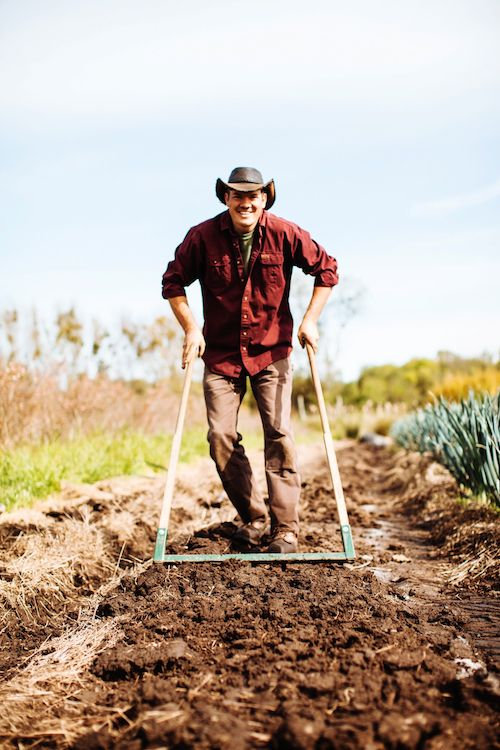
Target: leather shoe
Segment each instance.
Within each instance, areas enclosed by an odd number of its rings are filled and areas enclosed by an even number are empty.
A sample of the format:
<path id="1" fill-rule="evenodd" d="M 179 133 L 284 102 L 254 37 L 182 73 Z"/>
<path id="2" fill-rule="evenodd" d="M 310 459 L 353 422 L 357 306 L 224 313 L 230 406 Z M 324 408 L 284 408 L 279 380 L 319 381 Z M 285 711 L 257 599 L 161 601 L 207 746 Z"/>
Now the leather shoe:
<path id="1" fill-rule="evenodd" d="M 267 519 L 263 518 L 258 518 L 239 527 L 235 532 L 232 538 L 233 543 L 244 546 L 250 547 L 254 547 L 259 545 L 264 535 L 269 532 L 269 525 Z"/>
<path id="2" fill-rule="evenodd" d="M 298 552 L 298 539 L 297 534 L 290 530 L 278 530 L 273 536 L 266 552 L 273 553 L 281 553 L 281 554 Z"/>

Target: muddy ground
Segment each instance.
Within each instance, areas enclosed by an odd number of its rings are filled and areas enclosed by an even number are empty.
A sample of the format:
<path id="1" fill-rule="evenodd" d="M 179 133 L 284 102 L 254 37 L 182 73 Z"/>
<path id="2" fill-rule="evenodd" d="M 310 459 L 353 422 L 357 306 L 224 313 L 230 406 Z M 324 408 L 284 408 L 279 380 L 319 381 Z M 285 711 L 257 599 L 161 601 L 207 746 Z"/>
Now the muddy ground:
<path id="1" fill-rule="evenodd" d="M 38 505 L 34 510 L 4 514 L 0 519 L 1 561 L 1 639 L 0 736 L 2 747 L 92 748 L 155 748 L 241 750 L 266 747 L 299 750 L 431 750 L 498 748 L 499 664 L 498 517 L 483 505 L 457 503 L 457 487 L 444 469 L 420 456 L 351 443 L 338 445 L 338 457 L 357 553 L 354 563 L 276 566 L 235 563 L 170 567 L 150 563 L 164 477 L 119 478 L 89 486 L 66 486 L 61 496 Z M 208 461 L 183 470 L 178 484 L 171 525 L 171 550 L 227 551 L 233 513 Z M 322 447 L 300 448 L 303 480 L 301 550 L 341 550 L 340 534 Z"/>

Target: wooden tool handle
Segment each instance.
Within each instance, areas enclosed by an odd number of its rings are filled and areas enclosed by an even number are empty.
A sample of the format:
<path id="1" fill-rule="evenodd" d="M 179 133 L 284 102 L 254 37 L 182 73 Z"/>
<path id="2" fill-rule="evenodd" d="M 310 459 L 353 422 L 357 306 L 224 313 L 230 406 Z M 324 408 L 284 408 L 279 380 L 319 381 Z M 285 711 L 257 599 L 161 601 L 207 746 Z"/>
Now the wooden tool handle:
<path id="1" fill-rule="evenodd" d="M 194 360 L 191 360 L 187 365 L 180 404 L 171 449 L 167 477 L 164 493 L 159 525 L 160 528 L 168 528 L 172 500 L 180 449 L 186 411 L 192 375 Z"/>
<path id="2" fill-rule="evenodd" d="M 314 349 L 310 343 L 306 342 L 306 348 L 309 360 L 312 378 L 315 389 L 322 424 L 324 443 L 338 511 L 339 518 L 341 526 L 348 525 L 349 522 L 342 485 L 328 419 L 321 383 L 319 376 Z"/>

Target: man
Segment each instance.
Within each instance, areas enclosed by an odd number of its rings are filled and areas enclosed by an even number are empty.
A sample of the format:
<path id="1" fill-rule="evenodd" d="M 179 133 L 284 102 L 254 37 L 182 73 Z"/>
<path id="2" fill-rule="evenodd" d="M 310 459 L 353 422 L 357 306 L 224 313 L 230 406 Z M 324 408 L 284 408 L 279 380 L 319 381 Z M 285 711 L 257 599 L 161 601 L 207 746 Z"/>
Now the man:
<path id="1" fill-rule="evenodd" d="M 225 490 L 243 522 L 232 538 L 236 544 L 247 548 L 258 547 L 269 530 L 267 508 L 256 483 L 237 430 L 238 411 L 249 379 L 262 419 L 265 447 L 265 465 L 271 525 L 271 538 L 267 551 L 274 553 L 296 552 L 298 548 L 300 480 L 290 422 L 292 379 L 290 359 L 293 323 L 289 306 L 290 281 L 293 265 L 316 278 L 312 296 L 298 331 L 299 342 L 303 347 L 308 341 L 316 352 L 319 339 L 317 321 L 337 279 L 337 262 L 301 228 L 268 212 L 275 200 L 274 180 L 264 183 L 260 172 L 253 168 L 239 167 L 232 170 L 227 182 L 217 179 L 216 195 L 227 208 L 224 212 L 192 228 L 178 248 L 163 277 L 163 297 L 169 300 L 173 311 L 185 334 L 182 358 L 182 367 L 199 355 L 205 361 L 204 392 L 209 426 L 208 437 L 210 451 Z M 203 333 L 199 328 L 188 305 L 184 288 L 196 280 L 201 284 L 204 314 Z"/>

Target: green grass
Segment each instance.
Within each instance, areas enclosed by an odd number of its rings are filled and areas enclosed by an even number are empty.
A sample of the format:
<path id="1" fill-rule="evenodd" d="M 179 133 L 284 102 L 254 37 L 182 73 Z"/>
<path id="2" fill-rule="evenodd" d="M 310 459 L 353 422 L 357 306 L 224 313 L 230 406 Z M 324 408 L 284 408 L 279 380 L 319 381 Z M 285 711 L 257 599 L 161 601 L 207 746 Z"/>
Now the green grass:
<path id="1" fill-rule="evenodd" d="M 55 439 L 39 445 L 26 444 L 0 455 L 0 501 L 8 509 L 30 505 L 32 501 L 58 491 L 62 480 L 91 483 L 113 476 L 128 474 L 148 474 L 167 466 L 172 439 L 171 435 L 148 435 L 130 430 L 124 430 L 117 433 L 96 433 L 63 440 Z M 206 430 L 199 428 L 185 431 L 181 448 L 180 461 L 186 463 L 200 456 L 208 454 Z"/>
<path id="2" fill-rule="evenodd" d="M 97 432 L 68 439 L 55 439 L 39 444 L 24 444 L 0 455 L 0 502 L 9 510 L 30 505 L 36 500 L 58 491 L 63 480 L 73 482 L 92 483 L 118 475 L 150 474 L 167 469 L 172 440 L 172 434 L 149 435 L 129 429 L 114 433 Z M 198 427 L 184 431 L 181 445 L 180 462 L 187 463 L 209 455 L 205 428 Z M 251 450 L 262 447 L 262 435 L 258 425 L 249 425 L 243 428 L 245 447 Z M 296 423 L 295 428 L 297 443 L 315 442 L 320 435 L 315 425 L 305 426 Z"/>

